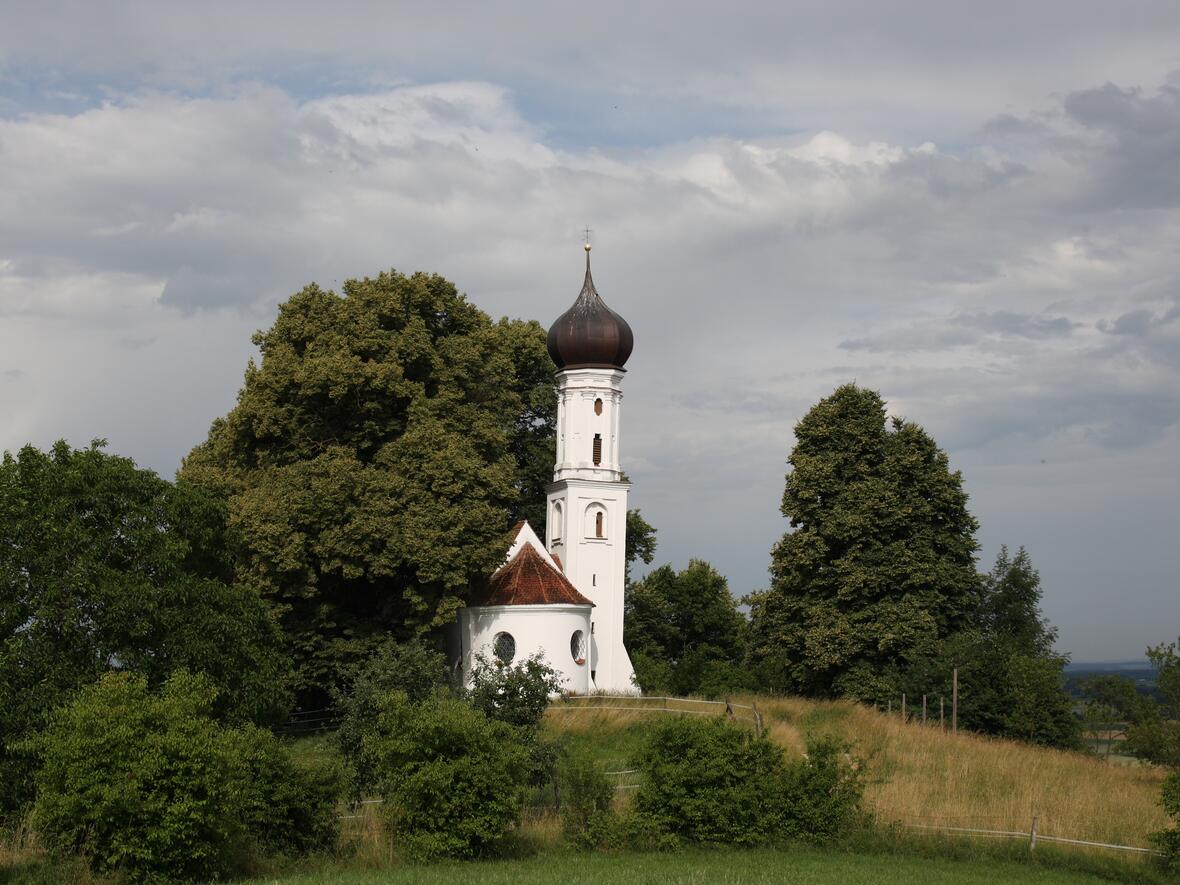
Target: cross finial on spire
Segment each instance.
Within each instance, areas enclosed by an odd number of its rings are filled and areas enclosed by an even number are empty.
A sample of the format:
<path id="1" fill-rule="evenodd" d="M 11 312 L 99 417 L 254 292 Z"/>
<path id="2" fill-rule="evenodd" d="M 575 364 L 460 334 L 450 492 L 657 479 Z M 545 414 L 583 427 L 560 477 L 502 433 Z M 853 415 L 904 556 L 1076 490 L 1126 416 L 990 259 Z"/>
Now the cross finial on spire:
<path id="1" fill-rule="evenodd" d="M 591 240 L 591 236 L 592 230 L 587 226 L 584 232 L 585 235 L 584 248 L 587 253 L 591 252 L 592 247 Z"/>

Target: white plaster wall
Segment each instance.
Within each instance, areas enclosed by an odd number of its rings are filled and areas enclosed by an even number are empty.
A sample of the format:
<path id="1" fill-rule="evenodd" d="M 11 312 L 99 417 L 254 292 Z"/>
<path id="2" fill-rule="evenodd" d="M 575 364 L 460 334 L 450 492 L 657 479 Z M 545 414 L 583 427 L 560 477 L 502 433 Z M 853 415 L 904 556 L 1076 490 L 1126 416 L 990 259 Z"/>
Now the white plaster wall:
<path id="1" fill-rule="evenodd" d="M 565 575 L 575 587 L 595 604 L 592 616 L 592 680 L 599 689 L 627 693 L 636 691 L 632 665 L 623 643 L 623 608 L 627 499 L 630 486 L 622 480 L 619 456 L 619 438 L 623 369 L 570 369 L 557 373 L 559 397 L 556 464 L 553 483 L 548 490 L 547 550 L 561 559 Z M 593 513 L 600 507 L 604 513 L 604 538 L 596 537 Z M 601 464 L 593 464 L 593 435 L 602 437 Z M 603 401 L 601 414 L 595 414 L 594 405 L 597 398 Z"/>
<path id="2" fill-rule="evenodd" d="M 629 485 L 625 483 L 575 479 L 564 479 L 549 487 L 549 512 L 551 517 L 557 504 L 561 504 L 565 522 L 559 543 L 554 536 L 557 526 L 548 526 L 549 550 L 561 558 L 565 575 L 580 592 L 594 603 L 592 618 L 594 684 L 600 689 L 618 692 L 634 692 L 633 669 L 623 643 L 623 603 L 625 564 L 626 518 Z M 598 508 L 605 510 L 605 538 L 597 538 L 594 532 L 593 511 Z"/>
<path id="3" fill-rule="evenodd" d="M 621 382 L 625 372 L 618 369 L 570 369 L 557 374 L 558 398 L 557 445 L 554 480 L 573 476 L 611 481 L 621 481 L 619 453 L 619 419 L 622 399 Z M 593 437 L 598 433 L 602 440 L 601 462 L 598 466 L 593 463 Z M 595 414 L 594 404 L 597 399 L 603 400 L 602 414 Z"/>
<path id="4" fill-rule="evenodd" d="M 493 641 L 500 631 L 511 633 L 516 642 L 516 653 L 513 663 L 518 663 L 539 652 L 543 654 L 547 663 L 556 670 L 562 681 L 562 690 L 584 695 L 595 689 L 590 679 L 591 663 L 589 658 L 582 664 L 577 664 L 571 654 L 570 641 L 574 631 L 581 630 L 586 638 L 586 646 L 589 653 L 591 634 L 591 607 L 587 605 L 517 605 L 507 606 L 470 607 L 460 611 L 461 650 L 464 680 L 468 684 L 476 653 L 493 660 Z"/>

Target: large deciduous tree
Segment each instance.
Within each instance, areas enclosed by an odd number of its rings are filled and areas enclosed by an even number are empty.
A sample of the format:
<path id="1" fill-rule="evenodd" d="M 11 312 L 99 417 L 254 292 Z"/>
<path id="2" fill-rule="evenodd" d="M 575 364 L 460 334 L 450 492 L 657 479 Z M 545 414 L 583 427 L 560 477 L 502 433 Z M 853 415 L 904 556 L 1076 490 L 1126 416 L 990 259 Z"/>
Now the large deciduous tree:
<path id="1" fill-rule="evenodd" d="M 0 796 L 0 816 L 29 798 L 31 762 L 19 752 L 19 743 L 44 725 L 51 710 L 110 668 L 136 671 L 157 684 L 178 670 L 203 671 L 218 694 L 217 710 L 225 720 L 263 722 L 286 714 L 288 661 L 282 650 L 282 638 L 270 609 L 254 590 L 230 582 L 224 542 L 224 515 L 216 499 L 185 483 L 173 485 L 126 459 L 104 453 L 101 441 L 84 450 L 73 450 L 63 441 L 46 454 L 30 446 L 0 461 Z"/>
<path id="2" fill-rule="evenodd" d="M 947 457 L 920 426 L 900 419 L 887 420 L 884 402 L 878 393 L 848 383 L 814 406 L 798 424 L 781 510 L 793 527 L 772 550 L 772 587 L 752 597 L 751 661 L 768 687 L 817 695 L 842 695 L 875 700 L 892 691 L 896 674 L 940 640 L 957 632 L 979 610 L 980 582 L 975 570 L 976 522 L 969 511 L 960 473 L 950 470 Z"/>
<path id="3" fill-rule="evenodd" d="M 752 686 L 741 666 L 744 649 L 745 622 L 723 576 L 706 562 L 693 559 L 685 570 L 677 572 L 669 565 L 661 566 L 627 589 L 625 604 L 625 642 L 635 668 L 637 680 L 644 691 L 715 696 Z"/>
<path id="4" fill-rule="evenodd" d="M 555 410 L 553 367 L 546 352 L 544 331 L 536 322 L 492 321 L 439 275 L 390 273 L 346 282 L 340 295 L 311 284 L 282 304 L 273 327 L 255 336 L 262 362 L 249 365 L 236 407 L 213 424 L 208 437 L 184 462 L 181 477 L 218 492 L 226 501 L 237 544 L 237 566 L 276 606 L 295 655 L 302 697 L 322 697 L 349 664 L 365 657 L 385 635 L 404 639 L 439 627 L 452 620 L 470 584 L 499 565 L 508 542 L 507 531 L 514 519 L 528 518 L 543 531 L 544 487 L 551 478 Z"/>

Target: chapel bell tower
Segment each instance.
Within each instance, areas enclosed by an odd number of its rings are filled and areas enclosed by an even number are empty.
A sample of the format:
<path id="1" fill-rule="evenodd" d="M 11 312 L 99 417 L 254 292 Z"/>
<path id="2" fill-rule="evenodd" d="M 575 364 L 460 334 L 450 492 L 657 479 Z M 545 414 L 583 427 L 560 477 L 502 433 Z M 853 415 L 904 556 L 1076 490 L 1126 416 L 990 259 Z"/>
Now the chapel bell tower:
<path id="1" fill-rule="evenodd" d="M 630 484 L 623 480 L 619 459 L 620 408 L 625 364 L 633 349 L 633 334 L 627 322 L 607 306 L 595 288 L 590 269 L 590 243 L 586 243 L 586 278 L 574 305 L 556 320 L 548 332 L 547 348 L 557 368 L 558 405 L 555 480 L 548 488 L 546 547 L 562 565 L 565 575 L 578 591 L 594 603 L 591 625 L 590 662 L 593 688 L 606 691 L 635 692 L 633 667 L 623 644 L 623 612 L 627 499 Z"/>

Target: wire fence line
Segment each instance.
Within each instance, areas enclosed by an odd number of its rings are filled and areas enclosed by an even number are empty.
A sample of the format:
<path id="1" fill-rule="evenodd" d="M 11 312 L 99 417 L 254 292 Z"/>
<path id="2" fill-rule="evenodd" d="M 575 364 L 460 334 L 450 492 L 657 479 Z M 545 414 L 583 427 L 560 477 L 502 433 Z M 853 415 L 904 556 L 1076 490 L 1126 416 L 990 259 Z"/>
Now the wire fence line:
<path id="1" fill-rule="evenodd" d="M 1035 850 L 1036 844 L 1040 841 L 1124 851 L 1156 856 L 1161 856 L 1161 852 L 1153 849 L 1048 835 L 1038 831 L 1038 818 L 1034 817 L 1030 829 L 1026 831 L 1007 830 L 901 822 L 901 826 L 910 829 L 996 838 L 1019 838 L 1028 840 L 1030 852 Z"/>

